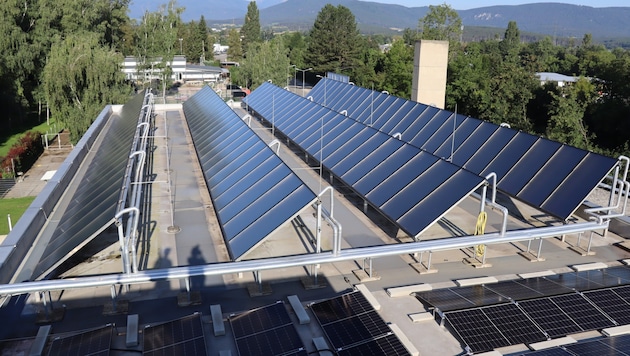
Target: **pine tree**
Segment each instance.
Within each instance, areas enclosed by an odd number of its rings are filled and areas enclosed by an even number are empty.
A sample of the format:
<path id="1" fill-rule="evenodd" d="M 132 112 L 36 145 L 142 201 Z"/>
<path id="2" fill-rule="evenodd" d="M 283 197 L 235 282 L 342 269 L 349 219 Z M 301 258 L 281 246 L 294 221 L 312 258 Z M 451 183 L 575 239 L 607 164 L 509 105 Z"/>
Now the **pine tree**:
<path id="1" fill-rule="evenodd" d="M 255 1 L 251 1 L 248 5 L 248 9 L 245 17 L 243 27 L 241 28 L 242 46 L 242 52 L 244 56 L 247 56 L 248 50 L 252 44 L 261 42 L 261 33 L 259 13 L 257 6 Z"/>

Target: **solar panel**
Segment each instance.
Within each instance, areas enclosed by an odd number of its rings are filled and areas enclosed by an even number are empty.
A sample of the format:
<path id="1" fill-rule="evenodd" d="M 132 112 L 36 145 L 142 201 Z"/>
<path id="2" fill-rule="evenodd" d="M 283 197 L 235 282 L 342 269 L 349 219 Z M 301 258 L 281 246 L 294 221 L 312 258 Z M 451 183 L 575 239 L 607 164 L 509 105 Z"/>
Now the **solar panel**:
<path id="1" fill-rule="evenodd" d="M 538 298 L 540 299 L 535 299 L 518 302 L 518 304 L 549 336 L 553 338 L 567 335 L 583 331 L 583 329 L 577 324 L 559 307 L 549 298 Z"/>
<path id="2" fill-rule="evenodd" d="M 66 257 L 71 251 L 112 220 L 116 212 L 117 205 L 134 135 L 143 103 L 144 94 L 138 94 L 122 107 L 120 114 L 112 114 L 108 124 L 108 130 L 103 130 L 103 134 L 107 131 L 107 136 L 98 149 L 98 153 L 86 165 L 85 177 L 77 183 L 71 201 L 56 227 L 54 232 L 39 261 L 33 270 L 33 279 L 37 278 Z M 79 163 L 75 161 L 73 165 Z"/>
<path id="3" fill-rule="evenodd" d="M 549 298 L 557 305 L 573 320 L 585 331 L 605 328 L 615 326 L 615 324 L 606 316 L 581 295 L 576 293 L 551 297 Z"/>
<path id="4" fill-rule="evenodd" d="M 630 335 L 626 334 L 627 335 L 622 335 L 618 336 L 603 338 L 598 340 L 599 342 L 608 346 L 620 352 L 625 352 L 625 354 L 630 355 Z"/>
<path id="5" fill-rule="evenodd" d="M 451 326 L 470 349 L 474 353 L 490 351 L 494 349 L 511 345 L 511 343 L 492 323 L 480 309 L 476 308 L 466 310 L 450 312 L 446 313 L 446 319 Z"/>
<path id="6" fill-rule="evenodd" d="M 540 293 L 544 296 L 558 295 L 561 294 L 572 293 L 573 289 L 567 287 L 554 282 L 544 277 L 534 277 L 536 278 L 531 278 L 515 280 L 514 282 L 523 285 Z"/>
<path id="7" fill-rule="evenodd" d="M 112 325 L 108 325 L 101 328 L 66 337 L 58 337 L 53 340 L 50 346 L 48 355 L 55 356 L 102 356 L 109 355 L 112 336 L 114 329 Z"/>
<path id="8" fill-rule="evenodd" d="M 601 290 L 598 290 L 586 292 L 583 294 L 592 302 L 620 325 L 630 324 L 630 304 L 622 298 L 611 289 L 605 289 Z"/>
<path id="9" fill-rule="evenodd" d="M 229 321 L 232 328 L 234 337 L 240 355 L 298 355 L 305 350 L 302 342 L 291 320 L 283 302 L 277 302 L 277 303 L 230 316 Z"/>
<path id="10" fill-rule="evenodd" d="M 239 338 L 244 336 L 249 335 L 278 326 L 288 325 L 292 323 L 290 318 L 286 310 L 285 305 L 281 302 L 277 302 L 277 303 L 267 306 L 250 310 L 245 312 L 230 316 L 229 320 L 235 337 Z"/>
<path id="11" fill-rule="evenodd" d="M 368 312 L 373 310 L 372 306 L 362 293 L 358 292 L 353 292 L 320 302 L 311 305 L 311 309 L 321 324 L 324 325 L 337 320 L 350 317 L 359 314 Z"/>
<path id="12" fill-rule="evenodd" d="M 626 284 L 630 281 L 627 281 L 618 277 L 608 273 L 607 269 L 600 269 L 602 270 L 597 270 L 583 271 L 577 272 L 577 276 L 581 278 L 587 279 L 592 282 L 604 287 L 611 287 L 618 286 L 624 284 Z"/>
<path id="13" fill-rule="evenodd" d="M 244 336 L 236 340 L 239 355 L 283 355 L 296 354 L 299 352 L 305 352 L 303 344 L 293 324 L 278 327 L 268 330 L 264 330 L 254 334 Z"/>
<path id="14" fill-rule="evenodd" d="M 312 90 L 316 102 L 323 103 L 323 93 L 327 87 L 334 87 L 334 91 L 344 94 L 342 99 L 335 95 L 328 96 L 325 105 L 338 112 L 344 110 L 350 97 L 362 98 L 356 104 L 364 109 L 348 110 L 349 116 L 357 121 L 365 123 L 369 120 L 372 126 L 390 135 L 400 131 L 403 140 L 441 157 L 449 157 L 454 147 L 453 162 L 483 177 L 494 170 L 500 180 L 499 189 L 562 219 L 569 217 L 588 194 L 617 162 L 613 159 L 514 130 L 501 128 L 489 123 L 481 130 L 470 131 L 477 119 L 467 118 L 453 122 L 452 113 L 417 103 L 413 107 L 404 105 L 404 110 L 397 109 L 402 99 L 387 102 L 387 95 L 362 88 L 329 80 L 322 80 Z M 485 130 L 491 124 L 500 135 L 487 136 L 494 130 Z M 406 116 L 404 111 L 413 112 L 412 117 Z"/>
<path id="15" fill-rule="evenodd" d="M 620 287 L 612 288 L 613 291 L 622 298 L 626 301 L 630 303 L 630 286 L 624 286 Z"/>
<path id="16" fill-rule="evenodd" d="M 359 314 L 322 325 L 322 327 L 334 349 L 342 349 L 349 346 L 367 341 L 391 333 L 391 330 L 378 314 L 375 310 Z"/>
<path id="17" fill-rule="evenodd" d="M 484 306 L 506 302 L 508 299 L 497 293 L 480 285 L 475 286 L 454 288 L 440 289 L 415 293 L 416 298 L 425 304 L 435 307 L 444 312 L 449 311 L 468 308 L 476 306 Z"/>
<path id="18" fill-rule="evenodd" d="M 247 103 L 268 122 L 274 116 L 276 129 L 302 148 L 311 157 L 317 160 L 321 158 L 323 166 L 354 189 L 357 193 L 410 236 L 417 236 L 483 183 L 482 178 L 410 145 L 395 147 L 400 141 L 361 123 L 326 109 L 314 103 L 268 83 L 265 83 L 246 98 Z M 290 95 L 292 104 L 283 106 L 294 110 L 275 110 L 264 104 L 275 93 L 284 96 Z M 397 100 L 385 95 L 375 97 L 374 104 L 377 109 L 387 111 L 389 103 L 395 104 Z M 429 162 L 428 166 L 410 163 L 415 160 Z M 344 180 L 346 173 L 353 172 L 348 181 Z M 365 172 L 361 178 L 355 172 Z M 431 172 L 424 171 L 430 165 Z M 307 110 L 298 108 L 317 108 Z"/>
<path id="19" fill-rule="evenodd" d="M 287 221 L 291 219 L 315 199 L 315 195 L 283 162 L 223 101 L 210 87 L 204 87 L 183 104 L 184 111 L 206 181 L 230 255 L 235 260 L 240 258 Z"/>
<path id="20" fill-rule="evenodd" d="M 558 347 L 536 351 L 517 354 L 515 355 L 532 356 L 575 356 L 575 355 L 563 349 Z"/>
<path id="21" fill-rule="evenodd" d="M 146 325 L 143 332 L 143 337 L 144 349 L 143 354 L 148 355 L 165 355 L 170 354 L 193 355 L 206 355 L 206 350 L 205 341 L 201 319 L 201 314 L 195 312 L 195 314 L 182 318 L 157 325 Z"/>
<path id="22" fill-rule="evenodd" d="M 523 284 L 518 283 L 512 280 L 504 281 L 483 286 L 485 288 L 494 291 L 494 292 L 513 300 L 521 300 L 534 298 L 544 296 L 544 294 Z"/>
<path id="23" fill-rule="evenodd" d="M 630 284 L 630 268 L 627 266 L 617 266 L 613 267 L 610 267 L 606 269 L 605 268 L 605 273 L 611 276 L 614 276 L 619 278 L 619 284 Z"/>
<path id="24" fill-rule="evenodd" d="M 354 355 L 369 356 L 396 356 L 409 355 L 409 352 L 395 335 L 389 335 L 348 348 L 337 351 L 337 355 L 342 356 L 350 356 Z"/>
<path id="25" fill-rule="evenodd" d="M 408 353 L 393 353 L 403 349 L 399 340 L 395 341 L 390 337 L 383 340 L 379 339 L 392 335 L 396 339 L 391 330 L 360 291 L 356 291 L 338 297 L 312 304 L 310 307 L 334 349 L 339 352 L 346 349 L 345 355 L 357 355 L 361 353 L 354 353 L 365 349 L 367 343 L 373 346 L 376 355 L 381 355 L 380 349 L 386 351 L 391 350 L 393 355 Z"/>
<path id="26" fill-rule="evenodd" d="M 539 327 L 533 323 L 531 319 L 515 304 L 505 304 L 481 308 L 483 312 L 489 319 L 513 345 L 523 343 L 532 343 L 546 340 L 548 338 Z"/>
<path id="27" fill-rule="evenodd" d="M 582 355 L 587 356 L 616 356 L 623 355 L 623 353 L 620 353 L 616 350 L 608 346 L 597 341 L 592 341 L 590 342 L 582 342 L 564 346 L 567 350 L 577 355 L 582 356 Z"/>
<path id="28" fill-rule="evenodd" d="M 564 273 L 545 277 L 549 280 L 565 287 L 579 291 L 584 291 L 594 289 L 602 288 L 602 285 L 591 280 L 586 278 L 582 278 L 575 272 L 568 273 Z"/>

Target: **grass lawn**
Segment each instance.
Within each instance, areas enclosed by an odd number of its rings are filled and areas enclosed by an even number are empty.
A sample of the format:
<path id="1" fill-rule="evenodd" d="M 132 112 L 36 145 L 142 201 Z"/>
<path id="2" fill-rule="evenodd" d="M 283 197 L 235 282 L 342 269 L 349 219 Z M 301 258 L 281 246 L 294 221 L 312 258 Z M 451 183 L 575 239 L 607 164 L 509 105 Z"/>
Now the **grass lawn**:
<path id="1" fill-rule="evenodd" d="M 24 197 L 22 198 L 14 198 L 0 199 L 0 235 L 5 235 L 9 233 L 9 228 L 8 223 L 7 214 L 10 214 L 13 227 L 25 211 L 30 205 L 35 198 L 36 197 Z"/>
<path id="2" fill-rule="evenodd" d="M 8 135 L 0 134 L 0 157 L 3 157 L 7 155 L 10 149 L 26 132 L 31 130 L 40 132 L 45 133 L 50 130 L 51 131 L 55 131 L 56 126 L 54 120 L 50 120 L 50 125 L 45 122 L 33 127 L 16 130 Z"/>

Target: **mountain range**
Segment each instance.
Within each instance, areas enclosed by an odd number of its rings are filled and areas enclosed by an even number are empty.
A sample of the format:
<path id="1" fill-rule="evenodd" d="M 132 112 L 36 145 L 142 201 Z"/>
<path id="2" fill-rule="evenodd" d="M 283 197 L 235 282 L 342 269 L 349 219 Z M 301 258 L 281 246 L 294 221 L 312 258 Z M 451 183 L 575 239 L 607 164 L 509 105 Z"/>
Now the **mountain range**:
<path id="1" fill-rule="evenodd" d="M 457 10 L 465 26 L 499 28 L 506 29 L 509 21 L 516 21 L 518 28 L 522 31 L 562 37 L 581 37 L 588 32 L 595 38 L 630 38 L 630 7 L 612 7 L 602 8 L 556 3 L 537 3 L 523 5 L 484 7 L 466 10 Z M 305 30 L 310 28 L 322 7 L 329 3 L 335 6 L 342 5 L 350 9 L 356 19 L 359 29 L 365 33 L 376 33 L 409 28 L 415 29 L 420 18 L 424 17 L 430 7 L 426 6 L 409 8 L 404 6 L 356 0 L 263 0 L 255 2 L 259 8 L 261 26 L 283 26 L 288 28 Z M 185 21 L 198 20 L 202 14 L 209 24 L 241 24 L 247 11 L 248 0 L 235 0 L 231 1 L 219 0 L 179 0 L 177 5 L 185 8 L 182 16 Z M 133 0 L 130 6 L 130 17 L 139 19 L 145 11 L 155 11 L 158 7 L 154 0 Z"/>

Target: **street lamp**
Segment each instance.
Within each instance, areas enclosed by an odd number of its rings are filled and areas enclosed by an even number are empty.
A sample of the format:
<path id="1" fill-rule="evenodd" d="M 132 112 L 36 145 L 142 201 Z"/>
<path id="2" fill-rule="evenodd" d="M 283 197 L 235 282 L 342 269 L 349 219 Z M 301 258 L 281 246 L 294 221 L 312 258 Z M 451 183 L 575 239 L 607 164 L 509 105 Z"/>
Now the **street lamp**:
<path id="1" fill-rule="evenodd" d="M 287 68 L 287 90 L 291 91 L 289 89 L 290 82 L 289 77 L 289 68 L 294 68 L 297 66 L 293 65 L 289 65 Z M 294 74 L 295 76 L 295 72 L 294 70 Z M 295 84 L 295 80 L 294 78 L 294 82 Z"/>
<path id="2" fill-rule="evenodd" d="M 305 72 L 308 71 L 312 70 L 313 68 L 304 69 L 300 69 L 296 67 L 296 71 L 301 71 L 303 75 L 302 86 L 302 95 L 304 98 L 304 86 L 305 76 Z"/>
<path id="3" fill-rule="evenodd" d="M 328 82 L 324 81 L 324 97 L 323 106 L 326 106 L 327 96 L 327 83 Z M 317 75 L 315 76 L 323 80 L 325 79 L 325 77 L 320 75 Z"/>

